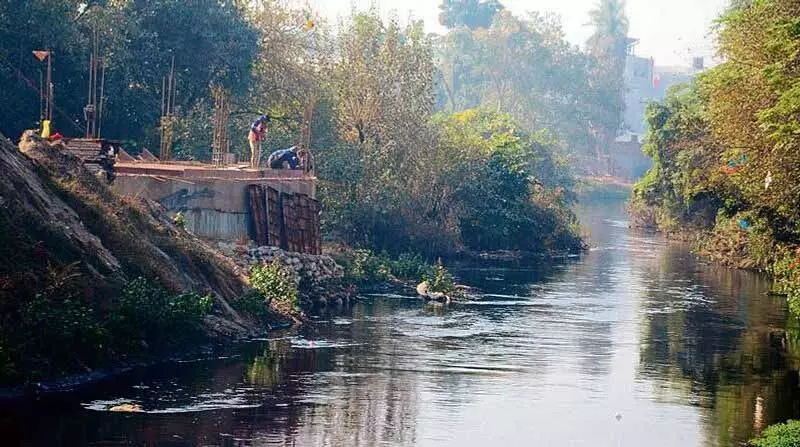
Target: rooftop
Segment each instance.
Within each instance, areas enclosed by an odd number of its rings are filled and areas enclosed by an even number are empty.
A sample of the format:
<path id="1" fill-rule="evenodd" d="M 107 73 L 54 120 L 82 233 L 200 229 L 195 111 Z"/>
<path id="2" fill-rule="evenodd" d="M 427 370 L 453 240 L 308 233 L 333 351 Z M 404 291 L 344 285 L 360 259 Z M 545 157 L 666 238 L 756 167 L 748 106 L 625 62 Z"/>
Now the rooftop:
<path id="1" fill-rule="evenodd" d="M 192 179 L 220 179 L 260 181 L 267 180 L 317 180 L 313 172 L 307 173 L 302 170 L 276 169 L 252 169 L 246 164 L 241 164 L 225 167 L 217 167 L 212 165 L 195 162 L 117 162 L 114 166 L 115 173 L 119 175 L 136 175 L 159 176 Z"/>

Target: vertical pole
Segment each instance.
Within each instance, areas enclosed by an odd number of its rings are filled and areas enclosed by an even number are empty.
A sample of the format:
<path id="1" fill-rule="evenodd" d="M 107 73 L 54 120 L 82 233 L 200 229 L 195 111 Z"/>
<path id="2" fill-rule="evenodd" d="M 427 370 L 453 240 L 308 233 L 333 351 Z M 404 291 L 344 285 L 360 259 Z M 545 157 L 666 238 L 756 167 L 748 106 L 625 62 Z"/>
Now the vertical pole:
<path id="1" fill-rule="evenodd" d="M 50 49 L 47 49 L 48 55 L 47 78 L 47 100 L 46 117 L 48 121 L 52 121 L 53 96 L 52 73 L 52 53 Z"/>
<path id="2" fill-rule="evenodd" d="M 100 87 L 99 106 L 98 121 L 97 138 L 100 138 L 102 123 L 104 108 L 104 93 L 105 75 L 105 71 L 106 67 L 104 58 L 100 58 L 101 62 L 101 82 Z"/>
<path id="3" fill-rule="evenodd" d="M 177 79 L 175 73 L 175 58 L 173 55 L 172 62 L 172 85 L 171 89 L 172 93 L 172 99 L 170 109 L 170 116 L 174 115 L 175 110 L 175 106 L 177 95 Z"/>
<path id="4" fill-rule="evenodd" d="M 167 115 L 171 116 L 173 111 L 174 105 L 174 99 L 175 77 L 174 70 L 175 62 L 175 58 L 176 57 L 172 56 L 169 77 L 169 84 L 170 82 L 169 91 L 169 97 L 167 105 Z"/>
<path id="5" fill-rule="evenodd" d="M 163 107 L 164 111 L 162 121 L 162 149 L 160 154 L 162 161 L 167 161 L 171 159 L 171 153 L 173 124 L 172 119 L 174 108 L 174 92 L 176 84 L 175 73 L 175 58 L 173 55 L 171 59 L 169 73 L 165 81 L 166 87 L 163 96 L 165 100 Z"/>
<path id="6" fill-rule="evenodd" d="M 44 76 L 43 71 L 39 67 L 39 75 L 40 81 L 39 85 L 40 107 L 40 123 L 44 120 L 45 114 L 44 107 L 45 109 L 45 99 L 44 80 Z"/>
<path id="7" fill-rule="evenodd" d="M 89 82 L 87 104 L 85 111 L 86 125 L 85 138 L 91 138 L 91 123 L 92 119 L 91 116 L 92 112 L 90 106 L 92 104 L 93 88 L 93 80 L 94 54 L 93 50 L 90 54 L 89 65 Z"/>
<path id="8" fill-rule="evenodd" d="M 93 38 L 92 47 L 93 59 L 92 74 L 92 94 L 91 101 L 93 112 L 91 127 L 91 138 L 97 138 L 97 115 L 98 111 L 97 96 L 97 83 L 98 61 L 99 46 L 97 25 L 96 22 L 93 26 Z"/>
<path id="9" fill-rule="evenodd" d="M 161 137 L 160 144 L 160 149 L 159 154 L 160 158 L 165 159 L 164 154 L 165 156 L 164 146 L 165 148 L 165 128 L 166 98 L 166 94 L 167 78 L 163 76 L 162 81 L 162 90 L 161 107 L 160 130 Z"/>
<path id="10" fill-rule="evenodd" d="M 161 114 L 162 118 L 164 116 L 166 112 L 165 108 L 166 88 L 166 77 L 165 77 L 163 78 L 162 79 L 162 88 L 161 109 Z"/>

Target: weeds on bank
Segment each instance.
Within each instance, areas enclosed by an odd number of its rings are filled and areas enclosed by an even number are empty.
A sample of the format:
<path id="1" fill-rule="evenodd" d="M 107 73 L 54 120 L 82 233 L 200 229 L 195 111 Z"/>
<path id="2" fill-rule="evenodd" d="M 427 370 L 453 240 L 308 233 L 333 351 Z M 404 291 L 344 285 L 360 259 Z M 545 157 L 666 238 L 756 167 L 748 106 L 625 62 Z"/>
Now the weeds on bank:
<path id="1" fill-rule="evenodd" d="M 401 254 L 394 260 L 386 254 L 378 255 L 369 250 L 359 249 L 339 253 L 335 256 L 336 260 L 344 268 L 344 282 L 364 286 L 396 281 L 418 281 L 433 274 L 434 268 L 424 260 L 421 256 L 413 254 Z"/>
<path id="2" fill-rule="evenodd" d="M 800 446 L 800 421 L 789 421 L 785 423 L 773 425 L 769 427 L 763 432 L 759 438 L 750 441 L 749 445 L 756 447 L 793 447 Z"/>
<path id="3" fill-rule="evenodd" d="M 771 272 L 775 279 L 773 291 L 778 294 L 787 296 L 788 301 L 791 312 L 796 316 L 800 317 L 800 250 L 793 253 L 785 253 L 781 259 L 775 263 L 771 270 Z"/>
<path id="4" fill-rule="evenodd" d="M 295 312 L 298 308 L 298 288 L 293 274 L 284 267 L 275 259 L 272 263 L 253 266 L 250 272 L 250 280 L 253 290 L 234 300 L 232 304 L 236 310 L 249 314 L 262 320 L 266 319 L 270 313 L 270 304 L 274 303 L 279 306 L 284 306 Z"/>
<path id="5" fill-rule="evenodd" d="M 76 371 L 84 371 L 104 366 L 113 361 L 158 351 L 162 348 L 202 336 L 202 322 L 212 308 L 213 298 L 192 293 L 172 295 L 166 289 L 140 277 L 126 284 L 118 295 L 100 308 L 82 296 L 80 284 L 83 279 L 76 266 L 72 265 L 59 269 L 53 269 L 48 285 L 33 297 L 22 302 L 12 312 L 17 318 L 4 320 L 0 346 L 0 383 L 9 384 L 29 380 L 41 380 Z"/>
<path id="6" fill-rule="evenodd" d="M 425 281 L 427 281 L 429 285 L 429 291 L 435 293 L 442 293 L 446 295 L 452 295 L 457 292 L 456 282 L 454 278 L 446 269 L 443 265 L 441 259 L 439 259 L 436 264 L 428 275 L 423 277 Z"/>

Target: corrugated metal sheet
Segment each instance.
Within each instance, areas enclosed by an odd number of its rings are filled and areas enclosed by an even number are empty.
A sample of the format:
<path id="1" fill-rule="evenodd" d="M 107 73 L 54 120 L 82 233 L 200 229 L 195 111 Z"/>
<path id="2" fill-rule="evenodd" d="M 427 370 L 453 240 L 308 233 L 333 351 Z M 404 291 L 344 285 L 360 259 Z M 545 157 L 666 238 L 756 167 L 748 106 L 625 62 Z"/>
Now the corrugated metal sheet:
<path id="1" fill-rule="evenodd" d="M 219 240 L 233 241 L 246 240 L 249 238 L 248 229 L 248 215 L 244 213 L 240 214 L 206 209 L 189 209 L 184 213 L 186 229 L 192 233 L 208 238 Z"/>

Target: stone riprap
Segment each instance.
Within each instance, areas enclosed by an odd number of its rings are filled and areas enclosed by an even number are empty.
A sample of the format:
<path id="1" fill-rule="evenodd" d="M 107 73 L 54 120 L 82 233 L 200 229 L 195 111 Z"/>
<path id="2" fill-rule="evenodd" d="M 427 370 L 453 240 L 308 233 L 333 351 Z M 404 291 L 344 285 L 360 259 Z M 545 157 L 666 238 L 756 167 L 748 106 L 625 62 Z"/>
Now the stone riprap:
<path id="1" fill-rule="evenodd" d="M 247 270 L 252 266 L 272 262 L 277 260 L 279 264 L 294 274 L 298 284 L 305 281 L 311 284 L 318 284 L 342 278 L 344 271 L 329 255 L 314 255 L 289 252 L 271 246 L 257 247 L 253 246 L 245 247 L 220 242 L 218 246 L 225 255 L 233 259 L 236 264 Z"/>

